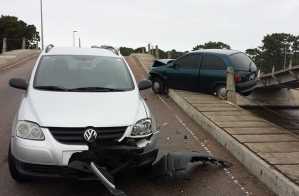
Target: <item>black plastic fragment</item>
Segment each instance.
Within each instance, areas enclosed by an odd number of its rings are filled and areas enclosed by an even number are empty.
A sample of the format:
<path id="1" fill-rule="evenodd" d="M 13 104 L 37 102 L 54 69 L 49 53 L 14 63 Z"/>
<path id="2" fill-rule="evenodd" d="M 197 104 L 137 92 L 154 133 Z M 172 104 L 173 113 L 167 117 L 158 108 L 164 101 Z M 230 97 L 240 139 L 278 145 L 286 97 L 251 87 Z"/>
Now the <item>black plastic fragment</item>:
<path id="1" fill-rule="evenodd" d="M 152 177 L 163 177 L 167 179 L 173 179 L 182 178 L 189 179 L 194 169 L 199 166 L 209 164 L 219 167 L 230 167 L 231 165 L 230 163 L 222 160 L 216 159 L 216 158 L 201 152 L 175 152 L 173 153 L 169 153 L 165 155 L 158 161 L 153 164 L 152 175 Z"/>

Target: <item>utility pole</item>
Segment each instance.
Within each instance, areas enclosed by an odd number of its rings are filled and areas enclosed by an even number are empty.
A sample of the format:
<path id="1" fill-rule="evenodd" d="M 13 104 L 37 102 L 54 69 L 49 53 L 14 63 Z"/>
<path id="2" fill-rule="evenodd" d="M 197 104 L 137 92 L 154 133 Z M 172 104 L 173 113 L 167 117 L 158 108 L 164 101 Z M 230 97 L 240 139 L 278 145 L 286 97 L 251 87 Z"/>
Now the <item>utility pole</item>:
<path id="1" fill-rule="evenodd" d="M 41 17 L 40 15 L 41 19 L 40 17 L 41 21 L 41 48 L 43 51 L 44 47 L 44 39 L 43 24 L 43 0 L 40 0 L 40 11 Z"/>
<path id="2" fill-rule="evenodd" d="M 81 39 L 80 36 L 78 42 L 79 40 L 79 48 L 81 48 Z"/>
<path id="3" fill-rule="evenodd" d="M 77 31 L 73 31 L 73 47 L 76 47 L 76 44 L 75 33 L 79 32 Z"/>

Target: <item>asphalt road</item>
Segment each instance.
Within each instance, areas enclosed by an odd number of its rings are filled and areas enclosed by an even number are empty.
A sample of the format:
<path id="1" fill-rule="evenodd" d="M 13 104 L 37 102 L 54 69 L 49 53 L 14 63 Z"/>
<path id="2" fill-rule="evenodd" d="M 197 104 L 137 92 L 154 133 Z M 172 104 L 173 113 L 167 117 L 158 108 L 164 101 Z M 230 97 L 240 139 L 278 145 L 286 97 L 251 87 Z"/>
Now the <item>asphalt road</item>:
<path id="1" fill-rule="evenodd" d="M 170 195 L 175 196 L 180 195 L 184 196 L 213 195 L 238 195 L 258 195 L 262 196 L 273 195 L 270 191 L 254 177 L 248 173 L 244 167 L 237 161 L 221 146 L 210 136 L 204 131 L 183 112 L 178 107 L 170 98 L 157 96 L 151 90 L 147 90 L 142 93 L 161 127 L 161 137 L 160 142 L 161 152 L 180 151 L 192 150 L 201 151 L 207 151 L 218 157 L 232 162 L 235 165 L 229 169 L 219 169 L 211 167 L 200 168 L 194 172 L 191 180 L 165 181 L 158 179 L 151 179 L 140 173 L 129 172 L 120 176 L 117 180 L 117 184 L 130 196 L 161 196 Z M 48 196 L 82 195 L 86 196 L 101 195 L 109 195 L 100 183 L 96 182 L 88 182 L 64 180 L 54 180 L 46 179 L 23 184 L 16 183 L 10 176 L 7 163 L 7 155 L 10 133 L 10 128 L 13 116 L 17 108 L 23 92 L 19 90 L 13 89 L 8 86 L 8 80 L 13 77 L 28 77 L 35 60 L 31 60 L 14 68 L 0 73 L 0 180 L 0 196 L 15 196 L 19 195 L 26 196 Z M 135 63 L 130 57 L 128 60 L 138 81 L 145 78 L 145 72 L 139 67 Z"/>

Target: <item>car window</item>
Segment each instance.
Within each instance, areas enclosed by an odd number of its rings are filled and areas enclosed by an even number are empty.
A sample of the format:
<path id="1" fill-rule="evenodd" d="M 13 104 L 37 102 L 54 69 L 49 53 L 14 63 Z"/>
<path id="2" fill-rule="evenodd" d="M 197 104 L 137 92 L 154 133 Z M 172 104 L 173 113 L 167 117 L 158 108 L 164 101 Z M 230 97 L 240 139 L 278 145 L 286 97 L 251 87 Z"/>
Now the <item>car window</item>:
<path id="1" fill-rule="evenodd" d="M 191 55 L 187 55 L 182 57 L 175 62 L 176 68 L 181 69 L 197 69 L 199 67 L 201 59 L 201 55 L 197 54 L 189 54 Z"/>
<path id="2" fill-rule="evenodd" d="M 44 56 L 41 60 L 36 71 L 34 81 L 34 87 L 39 86 L 57 86 L 66 89 L 71 89 L 89 87 L 98 87 L 116 89 L 126 90 L 130 90 L 134 88 L 134 84 L 126 64 L 125 63 L 122 58 L 116 57 L 89 56 L 83 55 L 60 55 L 54 56 L 50 55 L 48 56 Z"/>
<path id="3" fill-rule="evenodd" d="M 253 62 L 246 54 L 242 53 L 237 53 L 230 56 L 231 63 L 232 62 L 236 69 L 245 70 L 249 70 L 249 68 L 250 66 L 255 67 L 255 64 Z"/>
<path id="4" fill-rule="evenodd" d="M 226 69 L 224 61 L 219 57 L 215 55 L 211 54 L 206 54 L 203 61 L 201 68 L 206 69 Z"/>

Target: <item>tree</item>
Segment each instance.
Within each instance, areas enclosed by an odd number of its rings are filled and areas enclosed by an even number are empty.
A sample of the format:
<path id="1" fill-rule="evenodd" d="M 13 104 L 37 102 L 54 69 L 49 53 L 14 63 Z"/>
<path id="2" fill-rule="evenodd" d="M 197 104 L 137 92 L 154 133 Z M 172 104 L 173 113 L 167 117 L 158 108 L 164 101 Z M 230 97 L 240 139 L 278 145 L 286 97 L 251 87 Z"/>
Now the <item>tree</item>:
<path id="1" fill-rule="evenodd" d="M 247 49 L 245 52 L 255 63 L 259 69 L 261 68 L 260 65 L 262 64 L 263 60 L 262 56 L 262 52 L 260 48 L 253 48 L 251 49 Z"/>
<path id="2" fill-rule="evenodd" d="M 183 55 L 185 53 L 183 52 L 179 52 L 174 49 L 170 50 L 172 51 L 167 51 L 169 52 L 172 59 L 175 59 Z"/>
<path id="3" fill-rule="evenodd" d="M 206 43 L 205 43 L 202 45 L 197 45 L 193 48 L 193 52 L 194 50 L 205 49 L 231 49 L 231 47 L 229 45 L 222 42 L 214 42 L 210 41 Z"/>
<path id="4" fill-rule="evenodd" d="M 260 69 L 264 72 L 271 72 L 274 65 L 276 70 L 283 69 L 284 65 L 288 66 L 290 59 L 294 57 L 293 61 L 298 61 L 296 55 L 295 55 L 299 48 L 299 36 L 295 36 L 291 34 L 283 33 L 275 33 L 264 36 L 261 47 L 251 49 L 247 49 L 246 52 L 255 62 Z"/>
<path id="5" fill-rule="evenodd" d="M 2 42 L 3 38 L 7 38 L 8 42 L 7 43 L 7 49 L 9 50 L 20 49 L 22 45 L 22 40 L 23 36 L 26 40 L 26 44 L 25 42 L 27 48 L 35 48 L 37 47 L 37 43 L 40 39 L 39 34 L 36 29 L 37 28 L 33 25 L 29 25 L 27 24 L 23 21 L 14 16 L 7 16 L 1 15 L 0 20 L 0 51 L 2 48 Z"/>
<path id="6" fill-rule="evenodd" d="M 132 54 L 133 52 L 134 54 L 134 49 L 132 48 L 124 47 L 120 47 L 120 53 L 124 56 L 128 56 Z"/>
<path id="7" fill-rule="evenodd" d="M 144 47 L 138 47 L 140 48 L 136 48 L 134 51 L 135 53 L 139 53 L 146 52 L 146 48 Z"/>

